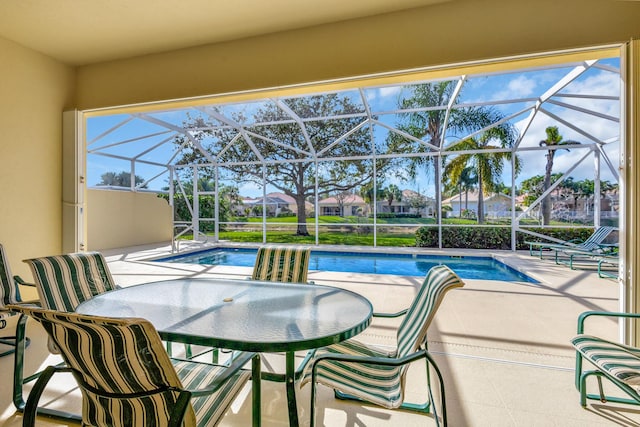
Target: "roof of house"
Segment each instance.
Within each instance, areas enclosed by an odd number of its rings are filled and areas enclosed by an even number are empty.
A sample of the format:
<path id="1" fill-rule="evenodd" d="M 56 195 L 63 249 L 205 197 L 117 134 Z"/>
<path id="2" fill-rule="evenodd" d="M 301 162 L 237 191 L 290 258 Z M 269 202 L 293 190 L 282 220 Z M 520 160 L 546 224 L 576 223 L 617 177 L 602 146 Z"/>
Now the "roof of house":
<path id="1" fill-rule="evenodd" d="M 319 201 L 319 204 L 329 205 L 348 204 L 352 205 L 355 204 L 365 204 L 364 200 L 361 196 L 354 194 L 347 195 L 339 202 L 337 198 L 334 196 L 323 199 Z"/>

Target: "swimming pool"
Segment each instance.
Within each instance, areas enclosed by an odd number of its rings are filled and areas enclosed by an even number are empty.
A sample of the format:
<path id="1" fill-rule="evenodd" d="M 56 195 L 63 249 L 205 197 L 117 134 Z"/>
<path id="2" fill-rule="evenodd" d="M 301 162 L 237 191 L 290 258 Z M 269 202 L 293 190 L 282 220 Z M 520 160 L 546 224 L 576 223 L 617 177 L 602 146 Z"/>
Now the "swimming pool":
<path id="1" fill-rule="evenodd" d="M 410 254 L 359 253 L 349 252 L 320 251 L 312 250 L 309 265 L 309 270 L 379 274 L 386 274 L 410 276 L 425 276 L 428 270 L 436 265 L 445 264 L 464 279 L 472 279 L 514 281 L 533 283 L 540 283 L 526 275 L 490 257 L 429 255 Z M 214 248 L 205 250 L 163 258 L 154 261 L 189 263 L 208 265 L 243 266 L 252 267 L 255 263 L 257 250 L 244 248 Z"/>

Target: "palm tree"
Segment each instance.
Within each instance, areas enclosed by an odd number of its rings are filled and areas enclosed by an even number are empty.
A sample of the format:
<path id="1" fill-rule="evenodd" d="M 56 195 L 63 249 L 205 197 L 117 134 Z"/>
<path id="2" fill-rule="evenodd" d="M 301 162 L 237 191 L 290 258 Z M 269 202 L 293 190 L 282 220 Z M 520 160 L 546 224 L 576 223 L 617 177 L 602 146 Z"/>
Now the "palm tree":
<path id="1" fill-rule="evenodd" d="M 557 126 L 548 126 L 545 131 L 548 138 L 539 142 L 539 146 L 555 147 L 567 145 L 580 144 L 579 142 L 568 140 L 563 140 L 563 138 L 559 131 Z M 542 190 L 543 194 L 551 186 L 552 172 L 554 159 L 557 149 L 548 149 L 546 156 L 546 164 Z M 541 202 L 541 206 L 543 225 L 548 225 L 550 222 L 552 204 L 549 193 Z M 570 150 L 565 148 L 568 152 Z"/>
<path id="2" fill-rule="evenodd" d="M 396 184 L 390 184 L 387 188 L 383 190 L 384 197 L 387 201 L 389 209 L 389 212 L 391 212 L 391 207 L 394 201 L 401 201 L 402 197 L 402 192 Z"/>
<path id="3" fill-rule="evenodd" d="M 479 150 L 479 152 L 458 154 L 445 165 L 444 175 L 451 181 L 459 181 L 465 169 L 470 167 L 475 170 L 477 177 L 478 200 L 477 211 L 478 224 L 484 223 L 484 202 L 483 197 L 485 192 L 494 192 L 498 190 L 505 161 L 510 161 L 513 155 L 511 151 L 503 152 L 481 152 L 489 150 L 511 147 L 515 140 L 515 132 L 512 126 L 507 123 L 503 123 L 488 129 L 484 132 L 476 136 L 465 139 L 449 148 L 462 151 Z M 475 123 L 479 126 L 486 127 L 481 125 L 500 122 L 500 115 L 497 111 L 490 109 L 478 109 L 483 111 L 475 117 L 484 116 L 482 120 Z M 516 169 L 515 174 L 519 173 L 520 163 L 517 156 L 515 160 Z M 495 145 L 496 141 L 500 145 Z"/>
<path id="4" fill-rule="evenodd" d="M 475 190 L 478 182 L 478 175 L 473 167 L 465 167 L 458 178 L 458 185 L 460 189 L 460 199 L 462 196 L 463 190 L 465 194 L 465 210 L 468 210 L 468 195 L 469 191 Z M 460 203 L 460 216 L 462 216 L 462 203 Z"/>
<path id="5" fill-rule="evenodd" d="M 397 124 L 397 129 L 431 145 L 440 148 L 443 141 L 443 133 L 446 128 L 452 131 L 461 130 L 462 121 L 455 119 L 464 110 L 451 110 L 450 115 L 445 108 L 425 109 L 423 107 L 440 107 L 448 105 L 455 92 L 457 81 L 443 81 L 441 82 L 420 84 L 404 88 L 409 92 L 409 96 L 400 99 L 398 105 L 401 109 L 414 111 L 399 114 L 401 122 Z M 440 157 L 418 157 L 404 160 L 409 163 L 404 166 L 411 177 L 417 176 L 419 167 L 433 167 L 435 177 L 439 177 L 442 165 Z M 391 133 L 388 139 L 389 151 L 406 153 L 413 152 L 419 152 L 424 150 L 424 146 L 397 133 Z M 435 185 L 435 199 L 438 204 L 441 200 L 441 194 L 440 185 Z M 439 218 L 441 209 L 436 209 Z"/>

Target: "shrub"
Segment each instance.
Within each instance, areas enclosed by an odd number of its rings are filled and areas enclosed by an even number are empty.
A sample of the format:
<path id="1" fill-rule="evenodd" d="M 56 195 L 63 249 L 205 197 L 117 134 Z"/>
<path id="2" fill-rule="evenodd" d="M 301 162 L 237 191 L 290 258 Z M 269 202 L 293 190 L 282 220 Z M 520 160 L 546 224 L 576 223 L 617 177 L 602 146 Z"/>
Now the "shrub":
<path id="1" fill-rule="evenodd" d="M 511 229 L 507 227 L 444 227 L 442 231 L 442 247 L 447 248 L 486 249 L 511 250 Z M 583 241 L 593 233 L 593 229 L 563 229 L 545 229 L 543 234 L 566 241 L 573 240 Z M 438 247 L 438 227 L 420 227 L 416 232 L 416 247 Z M 529 249 L 525 241 L 539 241 L 543 239 L 533 238 L 523 233 L 516 233 L 516 249 Z"/>

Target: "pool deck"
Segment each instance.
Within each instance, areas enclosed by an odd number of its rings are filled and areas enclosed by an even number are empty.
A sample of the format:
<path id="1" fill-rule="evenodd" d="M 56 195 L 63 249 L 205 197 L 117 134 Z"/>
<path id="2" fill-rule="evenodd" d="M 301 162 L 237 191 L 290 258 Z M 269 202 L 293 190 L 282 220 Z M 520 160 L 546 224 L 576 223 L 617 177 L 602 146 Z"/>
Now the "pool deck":
<path id="1" fill-rule="evenodd" d="M 493 256 L 500 261 L 538 280 L 540 284 L 465 279 L 465 287 L 448 293 L 428 333 L 429 346 L 444 374 L 450 426 L 640 426 L 640 407 L 591 402 L 586 409 L 580 407 L 574 384 L 574 352 L 568 341 L 575 335 L 576 319 L 581 312 L 588 310 L 618 311 L 619 284 L 611 279 L 598 278 L 595 269 L 571 270 L 548 259 L 540 260 L 525 252 L 453 250 L 438 251 L 403 247 L 402 252 L 444 255 Z M 104 251 L 116 282 L 122 286 L 181 277 L 233 277 L 243 279 L 251 275 L 251 268 L 152 262 L 148 259 L 170 255 L 170 246 L 158 245 Z M 417 277 L 312 271 L 308 278 L 316 283 L 342 287 L 362 294 L 370 299 L 376 311 L 390 312 L 406 308 L 422 279 Z M 320 386 L 318 425 L 335 426 L 411 426 L 436 425 L 431 417 L 402 411 L 390 411 L 371 406 L 335 400 L 329 390 Z M 287 426 L 283 384 L 263 383 L 263 426 Z M 393 347 L 396 320 L 375 320 L 357 339 L 382 346 Z M 33 341 L 27 352 L 29 369 L 50 362 L 43 332 L 31 321 L 28 332 Z M 21 426 L 21 416 L 15 414 L 10 398 L 9 376 L 4 373 L 0 395 L 0 426 Z M 69 380 L 57 379 L 51 393 L 43 399 L 53 405 L 77 407 L 77 394 Z M 250 419 L 249 390 L 234 402 L 220 426 L 246 426 Z M 424 375 L 420 368 L 412 368 L 408 377 L 408 400 L 419 401 L 424 394 Z M 618 336 L 617 324 L 609 319 L 588 324 L 589 332 L 612 339 Z M 308 424 L 309 386 L 299 390 L 300 416 L 303 426 Z M 0 371 L 11 372 L 12 357 L 0 358 Z M 68 425 L 51 420 L 41 419 L 37 425 L 50 426 Z M 352 247 L 326 247 L 322 249 L 355 251 Z M 182 252 L 195 246 L 182 243 Z M 360 248 L 369 253 L 373 248 Z M 6 328 L 0 334 L 9 334 Z"/>

